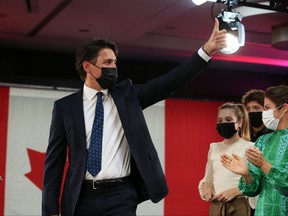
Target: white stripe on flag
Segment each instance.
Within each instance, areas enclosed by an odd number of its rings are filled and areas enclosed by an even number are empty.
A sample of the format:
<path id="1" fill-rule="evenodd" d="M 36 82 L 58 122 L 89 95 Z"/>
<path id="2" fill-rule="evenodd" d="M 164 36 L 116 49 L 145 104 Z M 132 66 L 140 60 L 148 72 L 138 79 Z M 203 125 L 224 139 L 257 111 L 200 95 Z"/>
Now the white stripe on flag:
<path id="1" fill-rule="evenodd" d="M 148 127 L 152 139 L 158 153 L 159 158 L 162 165 L 163 171 L 165 170 L 165 138 L 165 126 L 164 122 L 165 116 L 165 105 L 164 101 L 162 101 L 144 110 L 144 114 Z M 155 204 L 150 201 L 147 201 L 140 204 L 137 209 L 137 215 L 145 216 L 150 215 L 156 216 L 160 216 L 164 215 L 164 200 L 163 200 L 156 204 Z"/>
<path id="2" fill-rule="evenodd" d="M 5 209 L 5 215 L 41 215 L 41 190 L 33 183 L 33 179 L 29 179 L 25 175 L 31 171 L 30 160 L 34 162 L 35 158 L 29 158 L 28 149 L 30 149 L 43 154 L 46 150 L 53 103 L 55 99 L 71 93 L 72 92 L 62 92 L 47 90 L 39 90 L 15 88 L 10 88 L 9 108 L 8 127 L 7 152 L 6 167 Z M 35 173 L 34 176 L 34 181 L 41 181 L 43 170 L 42 173 Z M 35 163 L 39 163 L 39 161 L 35 161 Z"/>

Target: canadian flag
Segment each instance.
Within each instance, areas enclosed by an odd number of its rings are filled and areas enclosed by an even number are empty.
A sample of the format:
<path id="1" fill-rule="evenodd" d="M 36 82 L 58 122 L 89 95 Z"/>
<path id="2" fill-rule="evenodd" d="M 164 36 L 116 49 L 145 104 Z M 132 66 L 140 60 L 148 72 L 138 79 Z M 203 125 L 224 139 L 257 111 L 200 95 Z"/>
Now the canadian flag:
<path id="1" fill-rule="evenodd" d="M 169 99 L 159 102 L 143 111 L 153 140 L 157 150 L 167 178 L 169 193 L 167 197 L 157 204 L 147 201 L 138 206 L 137 215 L 208 215 L 209 204 L 200 199 L 198 191 L 198 183 L 203 177 L 210 142 L 221 140 L 215 129 L 218 106 L 223 102 L 194 101 L 190 100 Z M 54 101 L 74 92 L 65 91 L 47 90 L 7 87 L 0 87 L 0 215 L 41 215 L 41 199 L 43 168 L 49 133 L 53 105 Z"/>

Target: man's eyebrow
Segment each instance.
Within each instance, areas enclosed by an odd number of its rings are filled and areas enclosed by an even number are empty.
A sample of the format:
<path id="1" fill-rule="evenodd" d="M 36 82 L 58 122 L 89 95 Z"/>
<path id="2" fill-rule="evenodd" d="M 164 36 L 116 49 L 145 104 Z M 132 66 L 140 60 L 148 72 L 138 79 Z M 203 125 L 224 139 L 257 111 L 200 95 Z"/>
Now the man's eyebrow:
<path id="1" fill-rule="evenodd" d="M 109 58 L 110 59 L 105 59 L 104 62 L 110 62 L 108 63 L 113 62 L 117 62 L 117 59 L 113 59 Z"/>

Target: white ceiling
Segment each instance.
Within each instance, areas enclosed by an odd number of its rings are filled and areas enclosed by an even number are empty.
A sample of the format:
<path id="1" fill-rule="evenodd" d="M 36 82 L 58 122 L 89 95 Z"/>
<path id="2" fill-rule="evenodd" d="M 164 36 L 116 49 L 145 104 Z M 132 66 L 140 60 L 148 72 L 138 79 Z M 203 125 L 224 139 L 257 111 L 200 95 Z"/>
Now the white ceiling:
<path id="1" fill-rule="evenodd" d="M 213 21 L 211 17 L 211 9 L 212 3 L 207 2 L 200 6 L 194 5 L 191 0 L 83 0 L 0 0 L 0 47 L 12 47 L 28 49 L 51 50 L 73 53 L 81 42 L 91 37 L 104 37 L 115 41 L 118 45 L 120 50 L 119 54 L 123 57 L 146 58 L 179 59 L 189 55 L 203 45 L 208 38 L 213 27 Z M 276 12 L 248 7 L 240 6 L 234 8 L 244 15 L 242 22 L 246 29 L 246 44 L 235 55 L 226 55 L 219 53 L 213 58 L 220 60 L 283 66 L 288 68 L 288 50 L 275 49 L 271 47 L 271 27 L 276 24 L 288 23 L 288 13 Z M 222 4 L 215 4 L 212 12 L 215 16 L 226 6 Z M 252 1 L 258 3 L 265 3 L 265 1 Z M 27 11 L 30 3 L 31 12 Z"/>

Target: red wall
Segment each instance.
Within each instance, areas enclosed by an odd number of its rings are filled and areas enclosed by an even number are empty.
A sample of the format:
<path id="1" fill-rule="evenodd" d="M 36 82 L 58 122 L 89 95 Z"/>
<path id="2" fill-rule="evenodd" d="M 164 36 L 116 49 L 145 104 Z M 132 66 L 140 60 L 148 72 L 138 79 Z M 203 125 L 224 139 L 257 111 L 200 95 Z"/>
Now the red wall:
<path id="1" fill-rule="evenodd" d="M 2 179 L 5 179 L 5 168 L 7 139 L 7 131 L 8 115 L 9 95 L 9 88 L 7 87 L 0 87 L 0 175 Z M 0 180 L 0 215 L 4 215 L 4 207 L 5 187 L 5 181 Z"/>
<path id="2" fill-rule="evenodd" d="M 190 215 L 208 215 L 209 204 L 202 200 L 199 195 L 198 188 L 198 184 L 204 175 L 208 152 L 210 143 L 221 139 L 216 130 L 216 123 L 218 107 L 223 103 L 221 102 L 211 102 L 180 100 L 166 100 L 165 109 L 165 171 L 169 188 L 169 193 L 165 200 L 164 209 L 165 215 Z"/>

